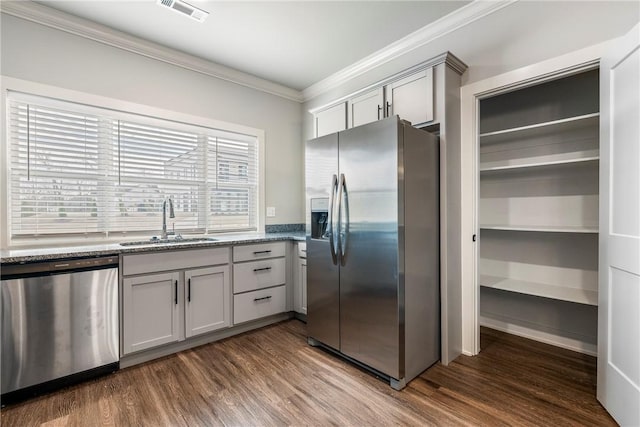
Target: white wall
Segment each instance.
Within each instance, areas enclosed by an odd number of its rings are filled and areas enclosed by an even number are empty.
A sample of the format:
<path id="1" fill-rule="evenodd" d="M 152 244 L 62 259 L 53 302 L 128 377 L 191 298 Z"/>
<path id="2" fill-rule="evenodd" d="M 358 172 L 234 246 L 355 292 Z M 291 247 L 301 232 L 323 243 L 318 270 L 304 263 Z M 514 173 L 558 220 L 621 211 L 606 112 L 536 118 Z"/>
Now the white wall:
<path id="1" fill-rule="evenodd" d="M 1 54 L 0 71 L 2 75 L 178 112 L 233 123 L 264 130 L 266 145 L 266 206 L 276 206 L 276 218 L 266 218 L 266 224 L 304 223 L 303 200 L 303 145 L 301 141 L 301 107 L 300 103 L 188 70 L 28 21 L 2 14 L 0 23 L 1 37 Z"/>
<path id="2" fill-rule="evenodd" d="M 463 76 L 463 85 L 484 79 L 614 38 L 626 33 L 640 18 L 640 2 L 606 1 L 532 1 L 520 0 L 490 15 L 443 36 L 421 47 L 403 55 L 305 103 L 303 135 L 305 140 L 313 136 L 313 120 L 308 110 L 323 105 L 396 73 L 447 51 L 452 52 L 470 67 Z"/>

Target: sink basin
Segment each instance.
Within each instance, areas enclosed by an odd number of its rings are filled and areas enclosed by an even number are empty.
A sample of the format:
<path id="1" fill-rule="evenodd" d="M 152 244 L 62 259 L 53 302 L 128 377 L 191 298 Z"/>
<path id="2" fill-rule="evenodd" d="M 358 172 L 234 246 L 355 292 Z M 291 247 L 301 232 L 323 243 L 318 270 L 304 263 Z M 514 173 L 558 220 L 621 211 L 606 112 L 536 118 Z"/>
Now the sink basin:
<path id="1" fill-rule="evenodd" d="M 214 238 L 197 238 L 165 239 L 152 239 L 154 238 L 148 240 L 125 242 L 119 244 L 122 246 L 137 246 L 155 244 L 180 244 L 187 243 L 210 242 L 218 240 Z"/>

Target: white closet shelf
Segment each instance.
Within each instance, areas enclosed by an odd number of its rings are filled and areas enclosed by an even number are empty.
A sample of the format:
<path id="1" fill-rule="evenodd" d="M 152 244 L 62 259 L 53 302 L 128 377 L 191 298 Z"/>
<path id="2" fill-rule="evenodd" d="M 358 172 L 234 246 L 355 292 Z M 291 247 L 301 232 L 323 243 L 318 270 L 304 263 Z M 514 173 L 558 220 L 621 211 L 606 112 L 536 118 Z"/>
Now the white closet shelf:
<path id="1" fill-rule="evenodd" d="M 599 126 L 599 112 L 552 121 L 538 123 L 531 125 L 483 133 L 479 135 L 481 145 L 508 141 L 514 138 L 523 138 L 550 133 L 557 133 L 564 132 L 591 126 L 595 127 Z"/>
<path id="2" fill-rule="evenodd" d="M 525 158 L 520 163 L 508 164 L 505 162 L 494 162 L 480 165 L 480 172 L 505 171 L 540 167 L 559 166 L 581 164 L 588 162 L 595 162 L 599 160 L 599 155 L 592 155 L 587 157 L 579 157 L 560 160 L 530 161 L 528 163 Z"/>
<path id="3" fill-rule="evenodd" d="M 509 225 L 487 224 L 480 224 L 479 229 L 490 230 L 517 231 L 544 232 L 561 233 L 598 233 L 598 227 L 596 226 L 591 227 L 587 226 L 549 226 L 527 225 Z"/>
<path id="4" fill-rule="evenodd" d="M 589 290 L 546 284 L 486 275 L 480 275 L 480 286 L 531 295 L 560 300 L 584 304 L 597 306 L 598 302 L 598 292 L 593 290 Z"/>

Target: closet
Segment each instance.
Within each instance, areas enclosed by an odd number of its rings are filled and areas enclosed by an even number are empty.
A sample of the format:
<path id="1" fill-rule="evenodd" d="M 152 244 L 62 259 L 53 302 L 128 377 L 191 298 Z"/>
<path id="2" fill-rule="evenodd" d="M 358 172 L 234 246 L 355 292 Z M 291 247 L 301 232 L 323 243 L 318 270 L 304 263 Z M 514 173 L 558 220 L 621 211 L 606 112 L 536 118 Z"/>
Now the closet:
<path id="1" fill-rule="evenodd" d="M 598 271 L 599 75 L 597 68 L 529 86 L 519 87 L 479 101 L 479 190 L 478 221 L 480 229 L 478 271 L 480 290 L 480 324 L 591 354 L 596 354 L 597 334 Z"/>

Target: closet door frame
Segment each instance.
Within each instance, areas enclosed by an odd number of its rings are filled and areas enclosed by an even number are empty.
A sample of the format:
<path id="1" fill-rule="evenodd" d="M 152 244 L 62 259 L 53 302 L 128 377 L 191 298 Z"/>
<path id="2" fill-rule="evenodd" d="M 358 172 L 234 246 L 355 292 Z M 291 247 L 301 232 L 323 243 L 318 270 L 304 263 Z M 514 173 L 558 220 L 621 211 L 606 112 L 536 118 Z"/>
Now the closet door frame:
<path id="1" fill-rule="evenodd" d="M 586 71 L 598 68 L 600 59 L 607 50 L 607 42 L 554 58 L 461 87 L 461 180 L 462 184 L 461 193 L 461 254 L 462 266 L 460 290 L 462 313 L 462 355 L 477 355 L 480 350 L 480 324 L 479 255 L 479 183 L 480 179 L 479 150 L 479 126 L 480 100 Z"/>

